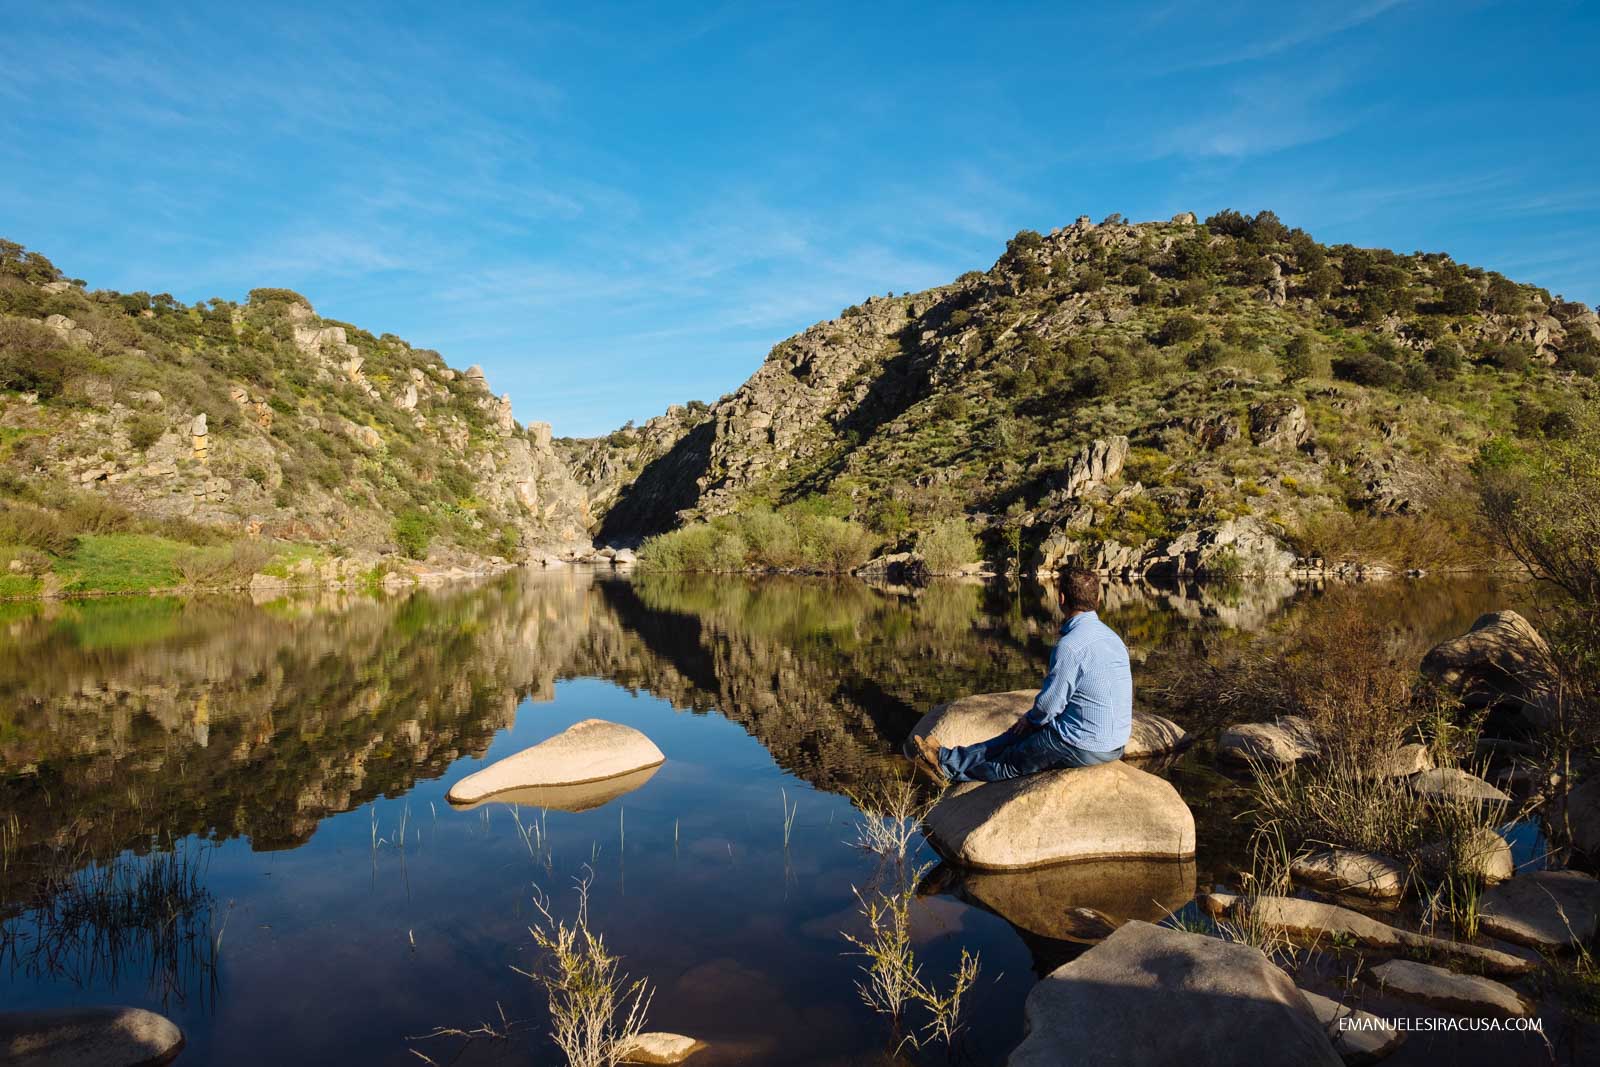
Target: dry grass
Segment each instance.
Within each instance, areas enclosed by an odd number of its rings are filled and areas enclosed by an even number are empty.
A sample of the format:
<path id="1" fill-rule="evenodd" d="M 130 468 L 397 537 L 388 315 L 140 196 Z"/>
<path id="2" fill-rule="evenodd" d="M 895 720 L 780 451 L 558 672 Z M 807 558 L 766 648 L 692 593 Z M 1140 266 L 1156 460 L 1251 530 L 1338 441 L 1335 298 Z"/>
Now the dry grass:
<path id="1" fill-rule="evenodd" d="M 870 1009 L 891 1019 L 901 1047 L 918 1048 L 937 1041 L 948 1046 L 961 1029 L 966 997 L 975 983 L 980 969 L 979 955 L 963 950 L 946 992 L 924 980 L 911 941 L 911 908 L 916 896 L 916 886 L 928 868 L 915 871 L 893 891 L 878 889 L 865 894 L 853 888 L 867 931 L 862 937 L 843 931 L 842 935 L 868 961 L 861 966 L 865 976 L 856 986 L 861 999 Z M 908 1026 L 908 1013 L 915 1008 L 923 1018 L 918 1026 Z"/>
<path id="2" fill-rule="evenodd" d="M 877 783 L 860 793 L 847 791 L 846 796 L 862 815 L 854 824 L 856 836 L 849 844 L 885 859 L 903 863 L 922 824 L 922 820 L 938 798 L 929 799 L 922 796 L 913 782 L 903 779 L 895 779 L 885 783 Z"/>
<path id="3" fill-rule="evenodd" d="M 555 918 L 544 899 L 535 899 L 535 906 L 543 919 L 529 930 L 544 957 L 537 971 L 515 970 L 544 986 L 547 994 L 552 1038 L 571 1067 L 615 1067 L 644 1027 L 652 993 L 645 979 L 631 980 L 620 970 L 620 959 L 608 950 L 602 936 L 590 928 L 588 908 L 592 872 L 577 880 L 578 908 L 571 923 Z"/>

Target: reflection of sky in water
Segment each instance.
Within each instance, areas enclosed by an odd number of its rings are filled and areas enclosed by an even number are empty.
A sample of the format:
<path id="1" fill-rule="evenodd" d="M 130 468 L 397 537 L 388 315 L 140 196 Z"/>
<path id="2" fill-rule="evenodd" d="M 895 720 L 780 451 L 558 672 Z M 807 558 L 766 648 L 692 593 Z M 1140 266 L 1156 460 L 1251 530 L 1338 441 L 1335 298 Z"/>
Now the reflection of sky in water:
<path id="1" fill-rule="evenodd" d="M 514 726 L 497 737 L 484 760 L 461 759 L 443 778 L 323 821 L 308 844 L 286 852 L 252 852 L 243 841 L 226 842 L 212 851 L 207 884 L 220 902 L 232 901 L 223 940 L 220 993 L 213 1014 L 194 1003 L 167 1006 L 191 1040 L 182 1062 L 268 1063 L 287 1048 L 317 1050 L 318 1062 L 410 1063 L 405 1037 L 497 1019 L 496 1004 L 536 1025 L 518 1038 L 521 1056 L 541 1047 L 542 995 L 512 968 L 534 964 L 528 932 L 534 886 L 550 894 L 557 914 L 571 914 L 573 880 L 593 860 L 592 917 L 631 975 L 648 977 L 657 989 L 650 1023 L 713 1041 L 699 1063 L 846 1063 L 878 1047 L 888 1032 L 855 999 L 856 962 L 838 932 L 855 922 L 850 885 L 866 885 L 875 864 L 848 845 L 851 805 L 783 774 L 758 742 L 725 718 L 676 712 L 666 702 L 591 679 L 560 683 L 553 703 L 523 703 Z M 504 804 L 456 812 L 443 799 L 450 781 L 595 715 L 633 725 L 654 738 L 669 759 L 643 787 L 590 812 L 546 814 L 552 868 L 531 856 Z M 971 1038 L 983 1062 L 997 1062 L 1020 1027 L 1021 999 L 1032 981 L 1028 951 L 998 918 L 939 896 L 918 903 L 917 934 L 933 972 L 949 969 L 962 942 L 983 952 L 982 1019 Z M 83 992 L 16 982 L 1 987 L 9 1007 L 94 1001 L 143 1002 L 139 986 Z M 442 1038 L 413 1045 L 442 1062 L 460 1041 Z M 786 853 L 780 788 L 799 809 Z M 406 817 L 406 847 L 372 846 L 374 805 L 379 839 L 391 842 Z"/>
<path id="2" fill-rule="evenodd" d="M 505 1015 L 530 1023 L 512 1042 L 474 1047 L 470 1062 L 551 1062 L 540 991 L 511 968 L 530 968 L 534 887 L 570 915 L 573 879 L 593 863 L 592 919 L 631 972 L 656 986 L 650 1024 L 711 1041 L 693 1063 L 863 1063 L 888 1045 L 888 1028 L 857 1000 L 858 966 L 838 932 L 858 927 L 851 890 L 874 877 L 873 859 L 850 847 L 852 806 L 832 789 L 875 780 L 918 709 L 966 691 L 1014 688 L 1037 678 L 1055 628 L 1046 596 L 935 589 L 914 602 L 849 585 L 669 581 L 589 589 L 587 577 L 521 579 L 478 594 L 355 608 L 330 620 L 199 604 L 140 613 L 134 633 L 122 613 L 69 609 L 40 642 L 13 657 L 0 647 L 0 693 L 17 692 L 22 716 L 0 743 L 24 758 L 75 768 L 84 816 L 121 828 L 131 797 L 152 795 L 144 774 L 171 780 L 156 816 L 216 830 L 205 881 L 225 919 L 218 994 L 165 1005 L 191 1041 L 181 1063 L 265 1064 L 313 1050 L 308 1062 L 415 1064 L 410 1045 L 448 1063 L 459 1040 L 406 1041 L 440 1027 L 470 1028 Z M 1035 964 L 1059 962 L 1069 950 L 1049 940 L 1056 906 L 1104 906 L 1119 893 L 1171 907 L 1181 896 L 1164 870 L 1126 882 L 1056 879 L 1049 894 L 1004 878 L 936 881 L 941 895 L 918 898 L 912 932 L 930 974 L 949 973 L 962 945 L 982 952 L 983 974 L 972 998 L 971 1062 L 998 1064 L 1017 1039 Z M 652 737 L 668 761 L 634 790 L 583 812 L 551 811 L 540 822 L 548 855 L 533 856 L 506 803 L 455 811 L 444 798 L 451 782 L 591 716 L 631 724 Z M 1180 663 L 1194 629 L 1259 625 L 1283 608 L 1283 594 L 1243 591 L 1210 599 L 1127 597 L 1107 612 L 1147 664 Z M 1243 842 L 1239 786 L 1192 750 L 1166 771 L 1197 812 L 1202 885 L 1236 866 Z M 0 998 L 8 1008 L 101 1001 L 162 1007 L 134 969 L 83 989 L 0 972 Z M 1436 602 L 1400 604 L 1441 635 L 1461 630 L 1493 594 L 1447 589 Z M 481 759 L 446 755 L 491 734 L 508 688 L 532 691 Z M 419 727 L 458 731 L 413 767 L 397 739 Z M 1519 864 L 1543 847 L 1521 826 L 1511 836 Z M 166 683 L 177 692 L 151 716 L 139 702 Z M 788 849 L 783 848 L 783 796 L 799 806 Z M 307 677 L 252 703 L 279 673 Z M 518 806 L 524 832 L 540 815 Z"/>

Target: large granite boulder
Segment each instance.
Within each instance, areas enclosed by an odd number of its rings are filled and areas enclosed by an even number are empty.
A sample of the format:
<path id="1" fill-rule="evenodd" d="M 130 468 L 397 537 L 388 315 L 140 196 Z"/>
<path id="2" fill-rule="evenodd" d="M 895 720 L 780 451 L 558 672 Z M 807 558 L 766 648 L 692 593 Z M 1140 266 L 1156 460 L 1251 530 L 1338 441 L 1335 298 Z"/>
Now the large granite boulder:
<path id="1" fill-rule="evenodd" d="M 1540 950 L 1555 950 L 1585 943 L 1592 939 L 1600 926 L 1600 881 L 1585 873 L 1572 870 L 1532 872 L 1512 878 L 1486 891 L 1480 901 L 1481 924 L 1484 931 L 1494 936 Z"/>
<path id="2" fill-rule="evenodd" d="M 1504 610 L 1480 615 L 1467 633 L 1437 645 L 1425 655 L 1421 665 L 1423 674 L 1460 693 L 1473 703 L 1489 703 L 1507 698 L 1520 707 L 1525 717 L 1535 726 L 1549 726 L 1554 713 L 1555 678 L 1549 646 L 1531 624 L 1516 611 Z"/>
<path id="3" fill-rule="evenodd" d="M 1286 1063 L 1338 1067 L 1342 1062 L 1310 1005 L 1290 978 L 1258 950 L 1246 945 L 1134 921 L 1123 926 L 1104 941 L 1046 976 L 1031 990 L 1025 1005 L 1026 1036 L 1007 1061 L 1008 1067 L 1056 1067 L 1065 1063 L 1090 1062 L 1106 1067 L 1183 1064 L 1187 1067 Z"/>
<path id="4" fill-rule="evenodd" d="M 553 737 L 469 775 L 451 787 L 447 798 L 453 804 L 471 804 L 514 790 L 571 786 L 598 782 L 660 765 L 666 758 L 650 739 L 632 727 L 595 718 L 577 723 Z"/>
<path id="5" fill-rule="evenodd" d="M 949 790 L 923 820 L 930 840 L 946 859 L 959 866 L 991 870 L 1021 869 L 1079 860 L 1129 858 L 1184 859 L 1195 855 L 1194 818 L 1173 785 L 1121 761 L 1092 767 L 1051 771 L 997 783 L 964 783 Z"/>
<path id="6" fill-rule="evenodd" d="M 912 737 L 929 737 L 942 747 L 971 745 L 999 735 L 1030 709 L 1037 694 L 1035 689 L 971 695 L 936 707 L 923 716 L 912 729 Z M 1190 741 L 1190 735 L 1174 722 L 1161 716 L 1135 709 L 1129 742 L 1124 751 L 1124 758 L 1141 758 L 1162 755 L 1176 750 Z"/>
<path id="7" fill-rule="evenodd" d="M 17 1067 L 153 1067 L 171 1062 L 180 1052 L 185 1042 L 181 1030 L 166 1017 L 147 1010 L 120 1006 L 100 1006 L 83 1008 L 0 1013 L 0 1062 Z"/>

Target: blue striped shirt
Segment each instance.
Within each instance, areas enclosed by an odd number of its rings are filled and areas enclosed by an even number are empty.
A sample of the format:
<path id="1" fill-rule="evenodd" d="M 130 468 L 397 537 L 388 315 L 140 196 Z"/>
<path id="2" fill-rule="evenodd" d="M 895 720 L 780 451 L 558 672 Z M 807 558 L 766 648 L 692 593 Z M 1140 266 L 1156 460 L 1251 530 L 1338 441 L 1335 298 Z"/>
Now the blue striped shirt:
<path id="1" fill-rule="evenodd" d="M 1132 720 L 1132 675 L 1127 650 L 1121 639 L 1092 612 L 1082 612 L 1064 622 L 1060 638 L 1051 654 L 1049 671 L 1026 719 L 1036 726 L 1049 725 L 1065 743 L 1093 752 L 1109 752 L 1125 747 L 1130 736 Z"/>

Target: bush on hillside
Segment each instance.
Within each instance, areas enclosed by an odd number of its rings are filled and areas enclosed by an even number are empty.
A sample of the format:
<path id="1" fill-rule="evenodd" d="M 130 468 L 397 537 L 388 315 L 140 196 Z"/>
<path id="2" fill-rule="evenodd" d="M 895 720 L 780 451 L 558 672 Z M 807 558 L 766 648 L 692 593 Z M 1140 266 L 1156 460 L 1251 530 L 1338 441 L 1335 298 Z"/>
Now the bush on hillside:
<path id="1" fill-rule="evenodd" d="M 54 398 L 60 394 L 70 371 L 66 344 L 57 332 L 40 324 L 19 318 L 0 317 L 0 389 L 22 392 L 36 392 L 44 399 Z"/>
<path id="2" fill-rule="evenodd" d="M 915 551 L 922 556 L 929 571 L 935 574 L 947 574 L 955 572 L 979 558 L 979 547 L 964 519 L 954 518 L 940 523 L 930 529 L 919 534 L 915 543 Z"/>

